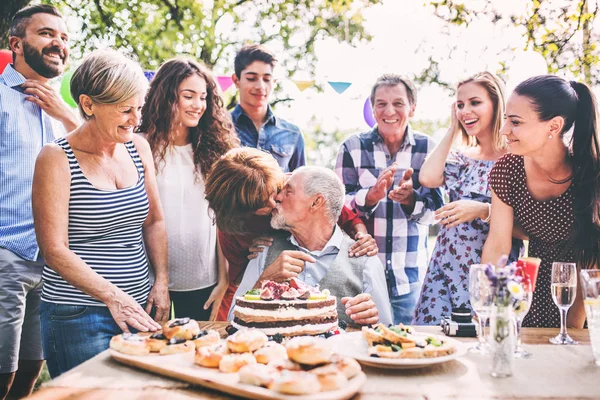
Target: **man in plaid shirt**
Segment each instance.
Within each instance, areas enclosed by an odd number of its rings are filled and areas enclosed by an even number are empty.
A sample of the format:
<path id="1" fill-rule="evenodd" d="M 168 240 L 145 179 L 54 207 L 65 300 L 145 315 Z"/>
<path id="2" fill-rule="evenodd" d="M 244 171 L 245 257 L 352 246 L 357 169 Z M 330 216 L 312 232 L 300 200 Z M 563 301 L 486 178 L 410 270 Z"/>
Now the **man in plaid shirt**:
<path id="1" fill-rule="evenodd" d="M 351 136 L 342 145 L 337 156 L 336 171 L 346 186 L 346 204 L 366 220 L 368 229 L 375 239 L 379 248 L 379 256 L 386 269 L 386 278 L 392 307 L 394 323 L 411 323 L 428 263 L 427 241 L 429 224 L 434 223 L 434 211 L 443 205 L 442 195 L 440 189 L 428 189 L 421 186 L 418 178 L 420 169 L 426 157 L 435 148 L 435 142 L 427 136 L 414 131 L 408 124 L 415 111 L 416 103 L 416 89 L 411 82 L 397 75 L 390 74 L 379 77 L 372 89 L 370 99 L 377 124 L 373 131 Z"/>

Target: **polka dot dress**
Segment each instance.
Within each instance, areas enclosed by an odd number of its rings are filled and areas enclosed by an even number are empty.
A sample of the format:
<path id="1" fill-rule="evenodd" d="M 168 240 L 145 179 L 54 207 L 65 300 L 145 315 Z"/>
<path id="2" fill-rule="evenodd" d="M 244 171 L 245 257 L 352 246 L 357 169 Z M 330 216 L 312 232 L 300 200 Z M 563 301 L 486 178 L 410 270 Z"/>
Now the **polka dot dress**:
<path id="1" fill-rule="evenodd" d="M 527 188 L 523 157 L 511 154 L 505 154 L 495 165 L 490 174 L 490 184 L 496 195 L 505 203 L 513 208 L 515 220 L 519 222 L 529 235 L 529 256 L 542 259 L 532 305 L 523 322 L 524 327 L 560 327 L 560 314 L 551 297 L 551 271 L 553 262 L 576 262 L 572 244 L 569 240 L 573 227 L 574 221 L 572 185 L 558 198 L 545 201 L 538 201 L 533 198 Z"/>

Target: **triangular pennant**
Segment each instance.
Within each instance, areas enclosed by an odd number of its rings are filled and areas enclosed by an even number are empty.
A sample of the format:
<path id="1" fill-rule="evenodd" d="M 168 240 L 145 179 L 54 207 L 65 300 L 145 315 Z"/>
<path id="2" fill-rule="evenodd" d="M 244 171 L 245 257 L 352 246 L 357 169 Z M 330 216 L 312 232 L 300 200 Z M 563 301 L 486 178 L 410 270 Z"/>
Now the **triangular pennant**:
<path id="1" fill-rule="evenodd" d="M 347 90 L 351 85 L 353 83 L 349 82 L 331 81 L 328 81 L 329 85 L 339 94 L 341 94 Z"/>
<path id="2" fill-rule="evenodd" d="M 313 80 L 308 81 L 302 80 L 293 80 L 293 81 L 301 92 L 314 85 L 315 81 Z"/>
<path id="3" fill-rule="evenodd" d="M 227 90 L 233 83 L 231 76 L 217 76 L 217 81 L 223 92 L 227 91 Z"/>

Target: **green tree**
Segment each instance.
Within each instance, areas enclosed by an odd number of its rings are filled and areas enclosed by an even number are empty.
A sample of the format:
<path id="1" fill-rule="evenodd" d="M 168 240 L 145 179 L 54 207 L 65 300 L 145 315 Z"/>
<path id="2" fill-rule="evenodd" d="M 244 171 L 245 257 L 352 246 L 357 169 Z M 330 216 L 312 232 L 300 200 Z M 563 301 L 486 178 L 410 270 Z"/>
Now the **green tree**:
<path id="1" fill-rule="evenodd" d="M 315 59 L 314 46 L 316 41 L 324 37 L 332 37 L 354 44 L 371 39 L 363 27 L 362 10 L 378 1 L 374 0 L 325 0 L 321 1 L 305 0 L 215 0 L 211 1 L 183 0 L 43 0 L 43 2 L 55 5 L 67 15 L 75 16 L 81 23 L 81 36 L 72 46 L 76 58 L 96 48 L 107 44 L 135 55 L 144 68 L 154 69 L 164 60 L 179 54 L 189 55 L 201 60 L 210 67 L 219 67 L 223 70 L 230 69 L 235 51 L 245 42 L 259 42 L 267 45 L 283 58 L 280 63 L 288 74 L 298 68 L 312 72 Z"/>
<path id="2" fill-rule="evenodd" d="M 600 54 L 597 44 L 599 36 L 593 29 L 593 24 L 598 12 L 598 1 L 592 5 L 590 0 L 561 1 L 539 0 L 523 0 L 525 4 L 525 12 L 500 12 L 494 6 L 495 1 L 491 0 L 472 2 L 467 5 L 465 0 L 435 0 L 425 2 L 433 7 L 435 14 L 449 25 L 466 26 L 475 21 L 482 19 L 490 23 L 513 27 L 522 30 L 523 40 L 521 50 L 532 50 L 541 54 L 546 59 L 549 74 L 561 71 L 567 71 L 575 77 L 589 84 L 596 85 L 600 80 L 600 71 L 598 67 Z M 439 81 L 439 72 L 436 68 L 439 60 L 432 58 L 430 67 L 423 71 L 420 78 L 421 82 L 436 82 L 443 85 L 447 83 Z M 504 66 L 500 73 L 507 72 Z M 518 49 L 506 49 L 512 51 Z"/>
<path id="3" fill-rule="evenodd" d="M 8 42 L 9 36 L 9 30 L 11 22 L 13 18 L 17 11 L 26 6 L 32 1 L 30 0 L 9 0 L 7 1 L 3 1 L 0 5 L 0 49 L 7 49 L 9 46 Z"/>

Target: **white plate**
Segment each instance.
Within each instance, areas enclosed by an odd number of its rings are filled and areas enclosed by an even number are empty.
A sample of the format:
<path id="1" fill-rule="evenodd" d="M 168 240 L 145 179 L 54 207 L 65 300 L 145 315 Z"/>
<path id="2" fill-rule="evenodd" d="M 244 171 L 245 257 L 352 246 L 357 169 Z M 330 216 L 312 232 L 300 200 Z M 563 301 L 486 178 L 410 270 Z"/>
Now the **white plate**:
<path id="1" fill-rule="evenodd" d="M 368 356 L 368 344 L 362 335 L 362 332 L 353 332 L 351 333 L 344 333 L 330 337 L 328 340 L 331 342 L 334 352 L 346 356 L 354 358 L 362 364 L 378 368 L 393 369 L 411 369 L 427 367 L 428 366 L 453 360 L 466 354 L 466 346 L 462 343 L 454 339 L 446 337 L 440 337 L 440 339 L 454 346 L 457 352 L 447 356 L 431 358 L 413 359 L 391 359 Z M 437 335 L 422 333 L 416 333 L 415 336 L 430 336 L 437 337 Z"/>

